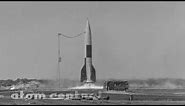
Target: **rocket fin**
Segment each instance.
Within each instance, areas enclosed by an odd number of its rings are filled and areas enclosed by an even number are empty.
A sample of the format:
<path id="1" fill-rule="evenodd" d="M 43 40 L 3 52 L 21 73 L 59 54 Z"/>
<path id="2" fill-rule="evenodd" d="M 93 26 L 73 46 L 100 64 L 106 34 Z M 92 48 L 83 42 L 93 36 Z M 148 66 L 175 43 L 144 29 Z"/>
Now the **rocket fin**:
<path id="1" fill-rule="evenodd" d="M 94 82 L 96 82 L 96 73 L 95 69 L 93 65 L 91 65 L 91 70 L 92 68 L 91 73 L 91 80 Z"/>
<path id="2" fill-rule="evenodd" d="M 87 80 L 86 69 L 86 65 L 85 63 L 81 70 L 81 82 L 83 82 Z"/>

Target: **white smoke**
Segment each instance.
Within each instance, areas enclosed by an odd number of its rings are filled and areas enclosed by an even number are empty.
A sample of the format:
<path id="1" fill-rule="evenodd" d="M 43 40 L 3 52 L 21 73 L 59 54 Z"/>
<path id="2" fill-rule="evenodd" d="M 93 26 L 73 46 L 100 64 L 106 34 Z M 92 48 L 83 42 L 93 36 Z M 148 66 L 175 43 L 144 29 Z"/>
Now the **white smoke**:
<path id="1" fill-rule="evenodd" d="M 81 86 L 71 87 L 67 89 L 103 89 L 103 86 L 98 86 L 92 83 L 86 83 Z"/>
<path id="2" fill-rule="evenodd" d="M 129 87 L 132 88 L 147 88 L 162 89 L 184 89 L 185 87 L 185 81 L 181 79 L 147 79 L 145 80 L 130 80 L 129 83 Z"/>

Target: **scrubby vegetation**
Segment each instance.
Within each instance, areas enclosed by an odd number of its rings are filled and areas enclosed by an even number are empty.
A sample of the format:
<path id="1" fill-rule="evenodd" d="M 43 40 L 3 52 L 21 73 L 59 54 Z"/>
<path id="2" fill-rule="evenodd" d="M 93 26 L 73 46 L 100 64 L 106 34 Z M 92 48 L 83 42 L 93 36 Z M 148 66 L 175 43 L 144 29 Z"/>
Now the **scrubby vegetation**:
<path id="1" fill-rule="evenodd" d="M 41 83 L 47 83 L 48 81 L 49 80 L 44 80 L 32 79 L 28 79 L 24 78 L 22 79 L 18 78 L 15 80 L 10 79 L 4 80 L 0 80 L 0 86 L 6 87 L 9 86 L 20 84 L 26 84 L 32 81 L 35 81 Z"/>

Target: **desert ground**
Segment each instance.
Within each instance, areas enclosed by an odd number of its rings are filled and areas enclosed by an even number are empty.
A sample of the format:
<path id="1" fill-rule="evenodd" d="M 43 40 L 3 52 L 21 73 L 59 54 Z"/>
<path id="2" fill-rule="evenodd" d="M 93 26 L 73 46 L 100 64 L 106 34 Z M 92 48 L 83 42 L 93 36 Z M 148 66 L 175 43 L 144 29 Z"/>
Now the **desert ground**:
<path id="1" fill-rule="evenodd" d="M 0 98 L 0 105 L 185 105 L 185 89 L 130 89 L 130 90 L 125 93 L 126 92 L 104 92 L 102 93 L 102 97 L 110 96 L 109 100 L 71 100 L 51 99 L 13 99 L 9 96 L 13 93 L 19 93 L 19 91 L 1 91 L 0 93 L 1 97 L 2 95 L 4 96 Z M 33 91 L 36 92 L 48 94 L 51 94 L 52 92 L 59 93 L 74 93 L 74 91 Z M 93 91 L 89 91 L 91 93 L 96 93 L 99 91 L 95 90 Z M 84 91 L 82 90 L 77 92 L 83 93 L 83 92 L 87 93 L 88 91 Z M 132 95 L 132 99 L 130 99 L 131 95 Z M 25 91 L 24 93 L 26 94 L 27 92 Z"/>

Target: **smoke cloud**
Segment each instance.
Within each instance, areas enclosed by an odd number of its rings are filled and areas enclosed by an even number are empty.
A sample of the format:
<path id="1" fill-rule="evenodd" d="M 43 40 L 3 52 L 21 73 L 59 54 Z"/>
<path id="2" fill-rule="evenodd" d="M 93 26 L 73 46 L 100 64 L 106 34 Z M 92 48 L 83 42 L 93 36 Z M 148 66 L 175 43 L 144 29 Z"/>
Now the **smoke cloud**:
<path id="1" fill-rule="evenodd" d="M 167 78 L 159 79 L 155 79 L 149 78 L 151 79 L 133 79 L 127 80 L 129 84 L 129 89 L 184 89 L 185 87 L 185 79 L 177 79 Z M 60 82 L 60 88 L 67 88 L 79 86 L 82 84 L 77 80 L 62 79 Z M 41 83 L 42 87 L 45 89 L 55 89 L 59 88 L 59 81 L 53 80 L 48 80 L 43 83 Z M 97 80 L 96 85 L 98 86 L 102 86 L 105 80 Z"/>
<path id="2" fill-rule="evenodd" d="M 131 80 L 129 81 L 130 87 L 131 88 L 146 88 L 161 89 L 181 89 L 185 88 L 185 80 L 183 79 L 171 79 L 165 78 L 167 79 L 150 79 L 142 80 L 138 80 L 134 79 L 136 80 Z"/>

